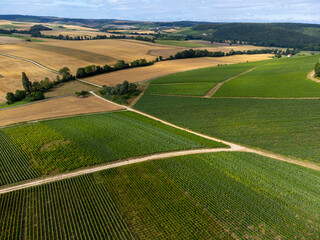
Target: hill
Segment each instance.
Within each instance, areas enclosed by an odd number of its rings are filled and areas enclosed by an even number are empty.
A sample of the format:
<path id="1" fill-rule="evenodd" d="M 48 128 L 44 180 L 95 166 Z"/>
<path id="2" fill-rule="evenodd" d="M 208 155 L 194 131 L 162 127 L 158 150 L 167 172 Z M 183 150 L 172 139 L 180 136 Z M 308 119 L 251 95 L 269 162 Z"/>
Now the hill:
<path id="1" fill-rule="evenodd" d="M 283 47 L 288 48 L 297 48 L 305 50 L 320 50 L 320 39 L 317 35 L 317 30 L 320 30 L 320 25 L 314 24 L 277 23 L 272 23 L 268 24 L 262 23 L 219 23 L 217 24 L 200 24 L 192 27 L 192 31 L 184 32 L 187 34 L 191 34 L 195 39 L 202 35 L 202 38 L 212 41 L 220 41 L 243 42 L 250 45 Z M 310 34 L 310 32 L 315 32 L 315 34 Z M 304 33 L 309 31 L 309 34 Z"/>

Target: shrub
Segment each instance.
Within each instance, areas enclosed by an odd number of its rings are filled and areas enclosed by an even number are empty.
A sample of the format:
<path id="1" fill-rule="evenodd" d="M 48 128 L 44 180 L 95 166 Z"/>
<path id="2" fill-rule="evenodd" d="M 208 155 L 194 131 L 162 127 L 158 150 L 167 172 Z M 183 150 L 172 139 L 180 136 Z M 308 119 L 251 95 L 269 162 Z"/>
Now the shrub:
<path id="1" fill-rule="evenodd" d="M 8 92 L 6 97 L 7 101 L 6 103 L 9 104 L 13 104 L 15 101 L 15 97 L 13 93 L 12 92 Z"/>

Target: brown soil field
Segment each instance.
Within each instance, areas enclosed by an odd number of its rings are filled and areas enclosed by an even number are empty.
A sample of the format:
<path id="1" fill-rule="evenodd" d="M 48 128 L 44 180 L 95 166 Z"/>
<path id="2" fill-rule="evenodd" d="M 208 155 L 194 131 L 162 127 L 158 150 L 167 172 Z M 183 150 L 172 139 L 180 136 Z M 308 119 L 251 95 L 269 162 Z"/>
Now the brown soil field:
<path id="1" fill-rule="evenodd" d="M 126 80 L 130 82 L 139 82 L 148 80 L 162 76 L 185 71 L 201 68 L 211 67 L 216 66 L 219 64 L 230 64 L 243 62 L 250 61 L 256 61 L 268 59 L 273 55 L 267 54 L 258 54 L 256 55 L 238 55 L 225 57 L 213 58 L 197 58 L 176 60 L 166 61 L 157 63 L 151 66 L 129 69 L 100 75 L 84 79 L 87 80 L 86 81 L 101 85 L 112 86 L 121 83 Z"/>
<path id="2" fill-rule="evenodd" d="M 7 92 L 14 92 L 18 89 L 22 89 L 21 76 L 22 72 L 26 72 L 27 75 L 31 81 L 40 81 L 47 77 L 48 77 L 52 80 L 56 79 L 56 74 L 41 68 L 31 63 L 21 60 L 11 58 L 3 56 L 0 56 L 0 75 L 3 75 L 0 79 L 0 102 L 4 102 L 6 101 L 5 97 Z"/>
<path id="3" fill-rule="evenodd" d="M 85 98 L 79 98 L 72 96 L 44 101 L 28 105 L 10 109 L 2 110 L 0 112 L 0 126 L 4 126 L 22 122 L 31 121 L 61 117 L 74 115 L 81 114 L 103 112 L 118 110 L 121 108 L 119 106 L 102 100 L 96 97 L 92 96 Z"/>
<path id="4" fill-rule="evenodd" d="M 217 45 L 213 44 L 212 46 L 211 44 L 207 46 L 209 47 L 196 48 L 192 48 L 196 50 L 199 49 L 201 50 L 206 49 L 213 52 L 217 51 L 221 51 L 227 53 L 231 51 L 229 50 L 240 51 L 244 51 L 258 49 L 266 49 L 269 47 L 263 47 L 248 45 L 235 45 L 231 46 L 225 45 Z M 170 57 L 170 55 L 174 55 L 178 52 L 186 50 L 188 50 L 191 48 L 179 47 L 175 47 L 177 48 L 172 48 L 151 50 L 148 54 L 155 56 L 162 56 L 166 58 Z M 197 41 L 197 43 L 202 43 L 201 41 Z"/>
<path id="5" fill-rule="evenodd" d="M 96 90 L 100 88 L 94 86 L 83 83 L 79 81 L 69 81 L 71 82 L 62 83 L 53 87 L 50 91 L 45 93 L 45 97 L 48 98 L 56 97 L 61 96 L 70 95 L 68 94 L 73 94 L 76 92 L 85 91 Z"/>

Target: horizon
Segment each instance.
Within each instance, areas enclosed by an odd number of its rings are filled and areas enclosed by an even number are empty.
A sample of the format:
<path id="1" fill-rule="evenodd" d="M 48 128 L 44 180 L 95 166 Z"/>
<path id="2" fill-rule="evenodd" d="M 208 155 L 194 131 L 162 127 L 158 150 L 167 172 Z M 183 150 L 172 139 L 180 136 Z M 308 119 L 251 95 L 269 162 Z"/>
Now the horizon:
<path id="1" fill-rule="evenodd" d="M 204 22 L 217 24 L 222 23 L 262 23 L 260 24 L 267 23 L 282 23 L 311 24 L 315 24 L 320 25 L 320 23 L 307 22 L 291 21 L 262 21 L 211 21 L 191 20 L 188 19 L 184 20 L 158 20 L 160 21 L 154 20 L 134 20 L 130 19 L 102 18 L 92 18 L 76 17 L 72 17 L 48 15 L 35 15 L 29 14 L 31 15 L 23 14 L 0 14 L 0 18 L 2 16 L 16 16 L 37 17 L 42 17 L 66 19 L 70 19 L 97 20 L 115 20 L 119 21 L 140 22 L 145 22 L 143 23 L 152 22 L 157 22 L 161 23 L 172 22 L 195 22 L 202 23 Z M 15 21 L 17 20 L 13 20 L 11 21 Z"/>
<path id="2" fill-rule="evenodd" d="M 128 0 L 110 0 L 106 1 L 100 0 L 68 0 L 64 1 L 56 0 L 51 1 L 47 0 L 42 1 L 38 0 L 18 0 L 14 2 L 7 0 L 0 0 L 1 5 L 3 6 L 0 10 L 0 15 L 20 15 L 68 18 L 97 19 L 111 19 L 150 22 L 194 21 L 205 22 L 239 22 L 270 23 L 284 23 L 282 22 L 295 23 L 320 24 L 320 17 L 314 9 L 320 9 L 320 2 L 313 0 L 309 0 L 303 1 L 295 0 L 288 3 L 278 2 L 274 2 L 270 0 L 262 1 L 251 1 L 242 2 L 235 0 L 228 0 L 222 3 L 215 0 L 211 1 L 203 0 L 199 2 L 194 2 L 189 0 L 181 1 L 163 0 L 140 0 L 136 1 Z"/>

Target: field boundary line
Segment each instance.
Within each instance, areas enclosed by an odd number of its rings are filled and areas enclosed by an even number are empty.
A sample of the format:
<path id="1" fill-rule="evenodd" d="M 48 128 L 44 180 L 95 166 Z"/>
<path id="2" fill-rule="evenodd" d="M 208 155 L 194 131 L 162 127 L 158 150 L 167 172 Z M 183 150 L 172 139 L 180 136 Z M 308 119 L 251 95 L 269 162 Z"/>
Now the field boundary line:
<path id="1" fill-rule="evenodd" d="M 24 189 L 54 182 L 67 179 L 76 177 L 101 171 L 133 164 L 138 163 L 154 160 L 157 160 L 169 158 L 190 155 L 207 153 L 224 152 L 233 152 L 239 150 L 236 148 L 208 148 L 204 149 L 196 149 L 177 151 L 161 153 L 154 154 L 142 157 L 130 158 L 131 159 L 121 160 L 113 163 L 109 163 L 102 165 L 74 171 L 68 173 L 55 175 L 55 176 L 39 178 L 38 179 L 27 181 L 29 182 L 11 184 L 11 186 L 4 187 L 0 187 L 0 194 L 3 194 Z"/>
<path id="2" fill-rule="evenodd" d="M 257 68 L 255 67 L 253 68 L 252 68 L 246 71 L 232 77 L 225 80 L 221 82 L 220 82 L 207 92 L 204 96 L 204 97 L 209 98 L 211 98 L 219 89 L 223 84 L 236 78 L 243 75 L 248 73 L 254 70 L 255 69 Z"/>
<path id="3" fill-rule="evenodd" d="M 320 79 L 317 79 L 315 76 L 315 71 L 314 70 L 307 75 L 307 76 L 309 79 L 318 83 L 320 83 Z"/>
<path id="4" fill-rule="evenodd" d="M 49 71 L 55 73 L 55 74 L 59 74 L 59 72 L 50 68 L 47 67 L 33 60 L 21 57 L 19 57 L 7 54 L 1 53 L 0 54 L 2 56 L 4 56 L 20 60 L 26 61 L 31 63 L 37 65 L 37 66 Z"/>

